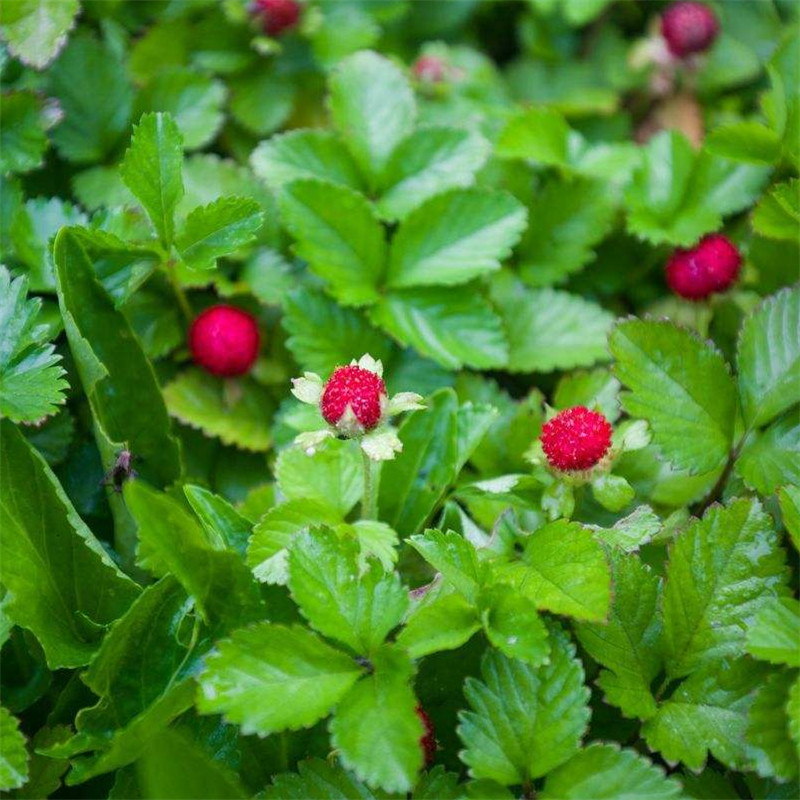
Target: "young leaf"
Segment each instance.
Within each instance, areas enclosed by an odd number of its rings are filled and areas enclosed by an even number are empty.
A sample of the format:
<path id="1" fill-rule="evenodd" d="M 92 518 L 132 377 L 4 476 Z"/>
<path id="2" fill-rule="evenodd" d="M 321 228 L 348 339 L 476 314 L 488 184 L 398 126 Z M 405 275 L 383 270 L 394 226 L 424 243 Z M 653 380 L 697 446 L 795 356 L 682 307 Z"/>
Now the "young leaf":
<path id="1" fill-rule="evenodd" d="M 0 791 L 5 792 L 22 787 L 29 779 L 29 757 L 26 747 L 25 737 L 19 729 L 19 720 L 9 713 L 6 708 L 0 706 Z"/>
<path id="2" fill-rule="evenodd" d="M 183 488 L 185 496 L 204 528 L 210 542 L 219 544 L 243 556 L 246 554 L 252 527 L 252 523 L 241 515 L 227 500 L 202 487 L 186 484 Z"/>
<path id="3" fill-rule="evenodd" d="M 618 324 L 612 331 L 609 342 L 611 351 L 616 359 L 615 374 L 630 391 L 622 395 L 622 406 L 630 415 L 646 419 L 651 426 L 656 443 L 675 467 L 699 473 L 709 472 L 720 467 L 728 457 L 732 442 L 737 405 L 735 388 L 726 364 L 718 351 L 687 331 L 665 321 L 626 320 Z"/>
<path id="4" fill-rule="evenodd" d="M 74 25 L 75 18 L 80 9 L 79 0 L 9 0 L 5 3 L 0 31 L 12 55 L 24 63 L 40 71 L 49 64 L 65 44 L 67 35 Z"/>
<path id="5" fill-rule="evenodd" d="M 240 725 L 244 734 L 256 733 L 263 736 L 286 729 L 295 730 L 312 725 L 327 715 L 348 692 L 364 671 L 354 659 L 328 645 L 313 633 L 299 626 L 285 627 L 265 622 L 236 632 L 218 645 L 217 651 L 206 659 L 206 668 L 200 676 L 200 690 L 196 703 L 201 713 L 222 713 L 230 721 Z"/>
<path id="6" fill-rule="evenodd" d="M 756 615 L 747 631 L 746 640 L 746 650 L 756 658 L 775 664 L 783 664 L 794 667 L 800 667 L 800 602 L 792 598 L 785 597 L 781 598 L 768 598 Z"/>
<path id="7" fill-rule="evenodd" d="M 141 203 L 149 217 L 163 246 L 169 248 L 174 240 L 174 218 L 175 210 L 184 193 L 182 174 L 183 153 L 182 148 L 183 143 L 180 131 L 171 115 L 157 112 L 144 114 L 134 128 L 130 145 L 120 167 L 120 174 L 125 184 Z"/>
<path id="8" fill-rule="evenodd" d="M 500 157 L 511 158 L 529 159 L 545 165 L 566 166 L 568 162 L 568 143 L 570 129 L 563 117 L 557 111 L 544 107 L 537 107 L 527 109 L 510 120 L 502 131 L 497 143 L 497 152 Z"/>
<path id="9" fill-rule="evenodd" d="M 550 653 L 547 630 L 537 611 L 536 604 L 529 598 L 514 590 L 508 585 L 498 584 L 489 588 L 481 598 L 482 611 L 481 616 L 484 629 L 491 644 L 510 658 L 516 658 L 535 667 L 546 662 Z"/>
<path id="10" fill-rule="evenodd" d="M 12 281 L 8 270 L 0 265 L 0 413 L 15 422 L 37 423 L 56 412 L 65 399 L 64 392 L 68 387 L 60 362 L 61 358 L 55 351 L 54 345 L 47 343 L 48 329 L 47 325 L 36 324 L 42 304 L 40 298 L 27 299 L 27 278 L 20 277 Z"/>
<path id="11" fill-rule="evenodd" d="M 581 663 L 575 656 L 575 647 L 561 629 L 553 628 L 550 633 L 551 658 L 549 662 L 536 668 L 493 650 L 487 651 L 481 665 L 482 682 L 474 678 L 467 678 L 464 692 L 472 710 L 460 712 L 458 734 L 466 748 L 459 754 L 473 777 L 493 780 L 505 786 L 522 784 L 549 772 L 575 754 L 590 717 L 588 688 L 583 685 L 584 674 Z"/>
<path id="12" fill-rule="evenodd" d="M 795 457 L 800 448 L 800 427 L 796 410 L 790 410 L 782 417 L 773 422 L 765 429 L 752 435 L 747 441 L 736 462 L 736 471 L 743 479 L 745 483 L 763 495 L 770 495 L 783 485 L 800 484 L 800 461 Z"/>
<path id="13" fill-rule="evenodd" d="M 753 212 L 752 223 L 754 231 L 765 237 L 772 239 L 791 241 L 796 238 L 798 225 L 800 225 L 800 182 L 797 178 L 771 188 L 769 193 L 763 196 Z"/>
<path id="14" fill-rule="evenodd" d="M 411 613 L 397 639 L 397 644 L 406 650 L 414 660 L 438 651 L 457 649 L 471 638 L 482 627 L 476 609 L 464 596 L 457 592 L 449 594 L 441 594 L 431 601 L 427 602 Z"/>
<path id="15" fill-rule="evenodd" d="M 408 543 L 451 585 L 472 604 L 477 600 L 477 594 L 483 579 L 481 566 L 474 546 L 463 536 L 453 531 L 443 532 L 436 530 L 427 530 L 424 535 L 415 535 L 408 538 Z"/>

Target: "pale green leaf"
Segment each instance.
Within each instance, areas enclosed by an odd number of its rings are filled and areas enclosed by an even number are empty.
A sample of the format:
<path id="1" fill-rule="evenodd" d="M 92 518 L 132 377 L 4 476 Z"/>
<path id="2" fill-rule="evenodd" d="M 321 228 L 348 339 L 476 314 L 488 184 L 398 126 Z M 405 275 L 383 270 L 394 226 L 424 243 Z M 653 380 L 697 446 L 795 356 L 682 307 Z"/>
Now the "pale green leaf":
<path id="1" fill-rule="evenodd" d="M 470 603 L 476 600 L 478 590 L 482 581 L 481 568 L 476 550 L 472 543 L 461 535 L 453 531 L 443 532 L 436 530 L 428 530 L 422 535 L 415 535 L 408 538 L 408 542 L 446 581 L 454 586 Z"/>
<path id="2" fill-rule="evenodd" d="M 475 606 L 457 591 L 449 594 L 440 594 L 431 601 L 426 601 L 410 614 L 397 638 L 397 643 L 407 651 L 411 657 L 417 659 L 432 653 L 456 649 L 469 640 L 482 627 Z"/>
<path id="3" fill-rule="evenodd" d="M 616 522 L 612 527 L 597 529 L 594 534 L 596 538 L 603 542 L 626 552 L 635 551 L 655 537 L 662 530 L 662 521 L 648 505 L 640 505 L 626 517 Z"/>
<path id="4" fill-rule="evenodd" d="M 780 671 L 769 675 L 759 690 L 751 707 L 746 732 L 749 756 L 752 760 L 759 775 L 766 777 L 773 777 L 783 781 L 797 778 L 800 755 L 789 734 L 790 721 L 788 704 L 791 688 L 796 676 L 792 671 Z"/>
<path id="5" fill-rule="evenodd" d="M 544 107 L 535 107 L 526 110 L 511 120 L 501 132 L 497 145 L 498 156 L 509 158 L 517 158 L 533 160 L 545 165 L 566 165 L 568 161 L 568 139 L 570 130 L 562 115 L 555 110 Z"/>
<path id="6" fill-rule="evenodd" d="M 746 650 L 756 658 L 775 664 L 783 664 L 794 667 L 800 667 L 800 602 L 792 598 L 784 597 L 782 598 L 771 598 L 765 602 L 756 615 L 747 631 L 746 640 Z"/>
<path id="7" fill-rule="evenodd" d="M 231 95 L 229 106 L 231 116 L 249 132 L 258 136 L 264 136 L 272 133 L 282 127 L 289 119 L 294 109 L 298 86 L 298 82 L 290 79 L 282 69 L 277 70 L 269 66 L 269 61 L 258 57 L 251 69 L 241 73 L 229 75 L 227 82 Z M 244 43 L 236 45 L 235 58 L 249 59 L 251 54 L 246 52 L 246 47 Z"/>
<path id="8" fill-rule="evenodd" d="M 798 230 L 800 226 L 800 182 L 797 178 L 787 182 L 779 184 L 762 197 L 755 209 L 752 218 L 753 229 L 763 236 L 773 239 L 792 241 L 796 239 Z"/>
<path id="9" fill-rule="evenodd" d="M 607 510 L 615 513 L 621 511 L 629 505 L 635 496 L 635 490 L 624 477 L 607 473 L 594 478 L 591 484 L 592 494 L 595 500 Z"/>
<path id="10" fill-rule="evenodd" d="M 29 778 L 29 757 L 26 747 L 26 738 L 19 729 L 19 720 L 9 713 L 6 708 L 0 706 L 0 790 L 5 792 L 23 786 Z"/>
<path id="11" fill-rule="evenodd" d="M 75 24 L 75 18 L 80 9 L 79 0 L 5 0 L 0 27 L 0 33 L 7 44 L 12 55 L 27 65 L 39 70 L 47 66 L 64 46 L 69 32 Z"/>

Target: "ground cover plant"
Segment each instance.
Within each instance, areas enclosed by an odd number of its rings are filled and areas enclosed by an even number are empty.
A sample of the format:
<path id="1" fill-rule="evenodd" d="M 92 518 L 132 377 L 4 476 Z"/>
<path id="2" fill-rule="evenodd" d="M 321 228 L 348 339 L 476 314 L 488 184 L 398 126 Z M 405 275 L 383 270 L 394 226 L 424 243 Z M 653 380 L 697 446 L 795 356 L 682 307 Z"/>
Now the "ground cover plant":
<path id="1" fill-rule="evenodd" d="M 800 421 L 800 42 L 797 4 L 782 0 L 736 2 L 307 0 L 5 0 L 0 11 L 0 646 L 0 792 L 19 798 L 797 798 L 800 738 Z"/>

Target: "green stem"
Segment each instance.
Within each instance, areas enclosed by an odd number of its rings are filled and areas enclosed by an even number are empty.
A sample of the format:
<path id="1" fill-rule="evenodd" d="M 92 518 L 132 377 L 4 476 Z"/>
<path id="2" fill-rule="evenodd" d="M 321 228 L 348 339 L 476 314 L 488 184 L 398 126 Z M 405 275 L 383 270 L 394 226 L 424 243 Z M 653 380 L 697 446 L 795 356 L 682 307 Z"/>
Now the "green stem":
<path id="1" fill-rule="evenodd" d="M 376 491 L 377 487 L 374 479 L 373 462 L 365 452 L 361 449 L 363 472 L 364 490 L 361 507 L 361 518 L 364 520 L 371 520 L 376 518 L 377 514 L 377 502 Z"/>
<path id="2" fill-rule="evenodd" d="M 175 269 L 174 261 L 171 260 L 165 263 L 167 273 L 174 292 L 187 324 L 191 324 L 194 318 L 194 314 L 185 292 L 178 279 Z"/>

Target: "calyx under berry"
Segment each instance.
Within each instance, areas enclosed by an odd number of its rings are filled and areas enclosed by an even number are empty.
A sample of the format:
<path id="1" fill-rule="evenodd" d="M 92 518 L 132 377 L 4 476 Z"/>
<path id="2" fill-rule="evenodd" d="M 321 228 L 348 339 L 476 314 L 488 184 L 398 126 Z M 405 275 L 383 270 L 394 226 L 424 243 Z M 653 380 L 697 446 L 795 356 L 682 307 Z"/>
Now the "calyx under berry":
<path id="1" fill-rule="evenodd" d="M 251 314 L 231 305 L 220 304 L 207 309 L 197 316 L 191 326 L 189 333 L 189 346 L 195 363 L 215 375 L 226 377 L 238 376 L 249 372 L 257 359 L 260 343 L 260 336 L 256 320 Z"/>
<path id="2" fill-rule="evenodd" d="M 611 425 L 602 413 L 588 409 L 584 406 L 577 406 L 559 412 L 543 426 L 540 438 L 543 451 L 549 465 L 560 472 L 573 473 L 590 470 L 598 465 L 610 451 L 613 431 Z"/>
<path id="3" fill-rule="evenodd" d="M 687 249 L 677 249 L 666 264 L 666 279 L 671 289 L 680 296 L 692 300 L 701 300 L 715 293 L 726 291 L 737 280 L 742 262 L 741 255 L 735 245 L 726 237 L 720 234 L 712 234 L 704 237 L 695 247 Z"/>
<path id="4" fill-rule="evenodd" d="M 664 12 L 661 19 L 661 33 L 671 54 L 680 59 L 705 51 L 712 45 L 719 31 L 719 23 L 713 10 L 703 3 L 687 1 L 673 3 Z"/>

